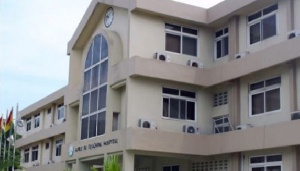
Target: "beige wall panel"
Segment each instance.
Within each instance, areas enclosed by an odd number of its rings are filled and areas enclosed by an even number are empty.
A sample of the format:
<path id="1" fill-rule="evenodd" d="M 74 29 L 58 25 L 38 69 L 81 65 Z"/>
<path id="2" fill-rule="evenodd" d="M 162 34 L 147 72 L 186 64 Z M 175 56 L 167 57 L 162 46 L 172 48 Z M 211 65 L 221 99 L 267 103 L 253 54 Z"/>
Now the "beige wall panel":
<path id="1" fill-rule="evenodd" d="M 51 148 L 52 142 L 48 140 L 46 140 L 41 143 L 42 155 L 42 160 L 41 162 L 43 162 L 40 164 L 44 165 L 48 164 L 48 162 L 52 159 L 50 158 Z M 46 143 L 49 143 L 49 147 L 47 150 L 46 147 Z"/>
<path id="2" fill-rule="evenodd" d="M 300 61 L 299 58 L 296 62 L 295 60 L 296 64 L 296 83 L 297 99 L 297 110 L 300 110 Z"/>
<path id="3" fill-rule="evenodd" d="M 295 29 L 300 30 L 300 9 L 299 11 L 300 7 L 300 1 L 298 0 L 294 0 L 294 19 Z"/>
<path id="4" fill-rule="evenodd" d="M 48 115 L 48 109 L 50 108 L 48 108 L 46 109 L 45 110 L 44 116 L 43 119 L 44 117 L 43 121 L 44 125 L 43 123 L 43 129 L 49 128 L 52 123 L 52 116 L 54 112 L 54 110 L 55 109 L 51 108 L 50 107 L 51 111 Z"/>
<path id="5" fill-rule="evenodd" d="M 290 113 L 289 100 L 290 102 L 289 93 L 289 80 L 288 65 L 283 65 L 275 67 L 269 69 L 263 70 L 245 77 L 241 78 L 241 94 L 240 92 L 241 98 L 241 124 L 250 124 L 256 127 L 257 126 L 261 126 L 268 125 L 290 120 Z M 268 79 L 277 76 L 281 76 L 281 87 L 280 91 L 281 109 L 278 111 L 270 112 L 266 114 L 262 114 L 255 116 L 250 116 L 249 111 L 250 113 L 249 92 L 249 84 Z"/>
<path id="6" fill-rule="evenodd" d="M 200 128 L 201 135 L 202 134 L 212 133 L 212 123 L 211 116 L 212 108 L 211 101 L 206 99 L 211 99 L 211 95 L 208 93 L 196 87 L 191 86 L 174 82 L 169 82 L 158 80 L 151 80 L 138 77 L 140 78 L 133 78 L 129 79 L 128 88 L 129 97 L 128 98 L 128 108 L 127 127 L 137 127 L 139 119 L 147 119 L 151 121 L 155 122 L 158 130 L 181 132 L 184 125 L 192 125 Z M 162 87 L 173 88 L 182 90 L 193 91 L 197 93 L 196 121 L 188 121 L 183 120 L 166 118 L 162 117 L 162 108 L 163 102 Z"/>

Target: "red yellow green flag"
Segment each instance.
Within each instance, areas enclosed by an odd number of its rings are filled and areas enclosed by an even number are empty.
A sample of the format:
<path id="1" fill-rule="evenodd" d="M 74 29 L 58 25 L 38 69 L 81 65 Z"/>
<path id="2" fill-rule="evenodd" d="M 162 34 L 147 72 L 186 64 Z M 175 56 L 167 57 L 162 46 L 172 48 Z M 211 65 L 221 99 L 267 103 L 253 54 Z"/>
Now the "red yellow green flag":
<path id="1" fill-rule="evenodd" d="M 13 122 L 13 109 L 12 109 L 9 114 L 8 119 L 7 117 L 5 126 L 4 131 L 7 132 L 9 131 Z"/>

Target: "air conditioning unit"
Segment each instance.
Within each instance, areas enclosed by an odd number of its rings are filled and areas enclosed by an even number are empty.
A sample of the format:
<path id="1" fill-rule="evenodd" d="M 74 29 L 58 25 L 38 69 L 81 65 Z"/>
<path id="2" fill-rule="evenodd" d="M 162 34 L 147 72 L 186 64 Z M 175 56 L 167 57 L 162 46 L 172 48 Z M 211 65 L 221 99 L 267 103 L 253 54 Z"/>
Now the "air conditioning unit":
<path id="1" fill-rule="evenodd" d="M 291 115 L 291 120 L 296 120 L 300 119 L 300 111 L 295 111 L 297 112 L 292 112 Z"/>
<path id="2" fill-rule="evenodd" d="M 201 69 L 204 68 L 203 63 L 199 62 L 195 60 L 188 60 L 187 65 L 192 67 L 201 68 Z"/>
<path id="3" fill-rule="evenodd" d="M 242 58 L 249 54 L 249 51 L 246 51 L 238 53 L 235 55 L 235 59 L 237 59 Z"/>
<path id="4" fill-rule="evenodd" d="M 155 52 L 155 59 L 158 60 L 168 62 L 172 61 L 171 60 L 170 56 L 164 53 L 157 52 L 156 54 Z"/>
<path id="5" fill-rule="evenodd" d="M 193 134 L 199 134 L 199 128 L 194 126 L 188 125 L 184 125 L 183 128 L 183 132 Z"/>
<path id="6" fill-rule="evenodd" d="M 236 130 L 244 130 L 245 129 L 250 128 L 253 126 L 250 124 L 244 124 L 236 126 Z"/>
<path id="7" fill-rule="evenodd" d="M 292 39 L 296 37 L 300 36 L 300 30 L 294 30 L 289 32 L 288 33 L 288 39 Z"/>
<path id="8" fill-rule="evenodd" d="M 143 128 L 156 129 L 157 129 L 156 124 L 153 122 L 149 120 L 143 119 L 139 119 L 139 127 Z"/>

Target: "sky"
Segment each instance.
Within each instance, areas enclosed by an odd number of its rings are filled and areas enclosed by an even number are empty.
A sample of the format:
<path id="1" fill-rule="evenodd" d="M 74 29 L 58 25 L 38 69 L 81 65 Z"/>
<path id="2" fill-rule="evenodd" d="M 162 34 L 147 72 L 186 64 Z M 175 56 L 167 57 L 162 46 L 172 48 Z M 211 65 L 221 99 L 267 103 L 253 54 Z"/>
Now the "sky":
<path id="1" fill-rule="evenodd" d="M 67 44 L 74 32 L 91 0 L 0 0 L 0 115 L 6 116 L 7 111 L 11 110 L 12 107 L 16 108 L 17 104 L 21 110 L 43 98 L 55 91 L 67 85 L 68 81 L 69 57 L 67 54 Z M 223 0 L 174 0 L 181 2 L 207 8 Z"/>

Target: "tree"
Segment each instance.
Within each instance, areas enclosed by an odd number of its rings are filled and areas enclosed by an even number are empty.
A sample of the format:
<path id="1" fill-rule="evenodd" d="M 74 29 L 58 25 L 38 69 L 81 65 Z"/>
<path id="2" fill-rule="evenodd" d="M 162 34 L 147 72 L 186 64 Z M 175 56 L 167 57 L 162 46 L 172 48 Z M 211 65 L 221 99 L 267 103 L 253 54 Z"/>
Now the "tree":
<path id="1" fill-rule="evenodd" d="M 105 171 L 121 171 L 121 166 L 119 162 L 119 157 L 116 155 L 110 155 L 112 156 L 108 156 L 108 157 L 104 162 L 104 167 Z"/>

